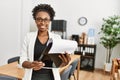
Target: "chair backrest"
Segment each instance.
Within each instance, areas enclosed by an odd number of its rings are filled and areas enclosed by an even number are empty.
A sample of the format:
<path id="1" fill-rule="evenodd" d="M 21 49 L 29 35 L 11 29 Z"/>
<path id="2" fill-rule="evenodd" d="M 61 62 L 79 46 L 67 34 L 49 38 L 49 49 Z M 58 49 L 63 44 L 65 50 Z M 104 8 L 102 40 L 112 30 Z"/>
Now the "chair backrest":
<path id="1" fill-rule="evenodd" d="M 70 71 L 69 77 L 70 79 L 70 76 L 74 74 L 74 72 L 76 69 L 79 59 L 77 59 L 71 63 L 72 67 Z"/>
<path id="2" fill-rule="evenodd" d="M 0 80 L 19 80 L 17 78 L 6 76 L 0 76 Z"/>
<path id="3" fill-rule="evenodd" d="M 20 56 L 15 56 L 17 57 L 13 57 L 9 59 L 8 60 L 8 64 L 16 61 L 19 61 Z"/>
<path id="4" fill-rule="evenodd" d="M 72 67 L 72 65 L 71 65 L 66 69 L 65 70 L 61 75 L 60 74 L 61 80 L 68 80 L 69 74 Z"/>

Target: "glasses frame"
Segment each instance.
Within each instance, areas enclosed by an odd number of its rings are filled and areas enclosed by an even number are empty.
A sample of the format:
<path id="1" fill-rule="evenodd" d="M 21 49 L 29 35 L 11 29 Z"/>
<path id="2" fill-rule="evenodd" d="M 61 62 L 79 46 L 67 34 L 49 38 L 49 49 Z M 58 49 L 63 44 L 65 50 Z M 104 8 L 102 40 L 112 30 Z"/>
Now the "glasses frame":
<path id="1" fill-rule="evenodd" d="M 35 20 L 38 22 L 42 22 L 46 23 L 50 22 L 50 19 L 44 18 L 45 19 L 41 18 L 36 18 Z"/>

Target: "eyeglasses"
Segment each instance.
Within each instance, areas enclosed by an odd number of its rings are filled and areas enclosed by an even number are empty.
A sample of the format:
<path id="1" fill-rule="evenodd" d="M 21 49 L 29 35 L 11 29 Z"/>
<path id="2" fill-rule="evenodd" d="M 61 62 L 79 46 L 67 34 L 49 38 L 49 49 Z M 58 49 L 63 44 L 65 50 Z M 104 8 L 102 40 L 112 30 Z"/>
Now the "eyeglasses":
<path id="1" fill-rule="evenodd" d="M 44 19 L 40 18 L 36 18 L 36 21 L 41 22 L 45 21 L 43 22 L 47 23 L 51 20 L 46 18 Z"/>

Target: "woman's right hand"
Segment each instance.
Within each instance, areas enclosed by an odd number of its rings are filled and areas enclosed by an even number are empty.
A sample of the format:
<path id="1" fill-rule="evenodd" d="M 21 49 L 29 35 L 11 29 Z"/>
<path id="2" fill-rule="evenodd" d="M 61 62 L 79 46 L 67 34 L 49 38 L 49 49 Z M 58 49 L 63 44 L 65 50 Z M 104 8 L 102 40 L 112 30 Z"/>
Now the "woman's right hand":
<path id="1" fill-rule="evenodd" d="M 41 61 L 34 61 L 31 63 L 31 68 L 32 66 L 33 70 L 39 70 L 44 66 L 46 65 Z"/>
<path id="2" fill-rule="evenodd" d="M 46 65 L 41 61 L 35 61 L 31 62 L 27 61 L 24 61 L 22 65 L 24 68 L 33 68 L 33 70 L 38 70 L 42 68 L 42 67 Z"/>

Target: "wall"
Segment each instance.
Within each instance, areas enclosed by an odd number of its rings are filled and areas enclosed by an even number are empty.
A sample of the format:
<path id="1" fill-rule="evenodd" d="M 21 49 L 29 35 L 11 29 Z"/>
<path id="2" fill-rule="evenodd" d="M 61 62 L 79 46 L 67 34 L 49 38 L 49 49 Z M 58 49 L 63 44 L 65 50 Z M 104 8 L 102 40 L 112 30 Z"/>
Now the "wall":
<path id="1" fill-rule="evenodd" d="M 7 63 L 7 59 L 11 57 L 19 55 L 20 47 L 20 42 L 21 38 L 20 40 L 21 31 L 20 33 L 21 27 L 21 1 L 19 0 L 1 0 L 0 3 L 0 65 L 6 64 Z"/>
<path id="2" fill-rule="evenodd" d="M 20 52 L 21 46 L 23 42 L 24 36 L 25 36 L 28 31 L 29 33 L 30 23 L 30 18 L 29 18 L 31 6 L 31 1 L 29 0 L 11 0 L 13 1 L 5 0 L 1 0 L 0 3 L 0 27 L 1 25 L 0 30 L 0 45 L 1 43 L 0 48 L 0 65 L 6 64 L 8 59 L 12 57 L 20 55 Z"/>
<path id="3" fill-rule="evenodd" d="M 94 28 L 95 30 L 95 41 L 97 45 L 97 50 L 95 66 L 97 68 L 103 68 L 103 65 L 105 61 L 105 57 L 106 49 L 101 45 L 98 43 L 100 42 L 98 33 L 100 30 L 102 23 L 102 18 L 105 18 L 109 16 L 120 14 L 120 7 L 119 5 L 120 1 L 118 0 L 49 0 L 51 1 L 47 0 L 34 0 L 32 1 L 32 5 L 31 9 L 36 5 L 40 3 L 47 3 L 52 5 L 50 6 L 53 6 L 56 12 L 55 20 L 56 19 L 63 19 L 67 20 L 67 38 L 71 38 L 69 37 L 73 34 L 78 34 L 79 36 L 82 32 L 86 32 L 86 34 L 89 28 Z M 88 21 L 87 25 L 83 26 L 80 26 L 78 23 L 78 18 L 84 16 L 88 19 Z M 114 55 L 113 53 L 112 58 L 119 56 L 120 56 L 120 49 L 119 51 L 120 46 L 119 44 L 119 46 L 115 46 L 117 47 L 113 50 Z M 31 15 L 30 30 L 32 31 L 36 30 L 35 24 L 33 18 L 32 20 L 32 16 Z"/>
<path id="4" fill-rule="evenodd" d="M 51 4 L 54 8 L 56 12 L 56 16 L 55 19 L 63 19 L 67 20 L 67 35 L 68 39 L 72 34 L 79 34 L 79 35 L 83 32 L 87 32 L 90 27 L 95 28 L 95 39 L 97 46 L 97 50 L 95 67 L 98 68 L 103 68 L 103 66 L 105 59 L 105 52 L 106 52 L 105 48 L 101 45 L 99 43 L 99 37 L 100 37 L 97 33 L 99 32 L 102 22 L 102 18 L 116 14 L 120 14 L 120 4 L 119 6 L 120 0 L 11 0 L 13 1 L 5 0 L 1 0 L 0 3 L 0 26 L 0 39 L 1 37 L 0 44 L 0 55 L 1 53 L 0 60 L 0 65 L 6 64 L 8 58 L 15 56 L 20 54 L 20 50 L 23 39 L 25 35 L 29 30 L 30 27 L 30 29 L 32 28 L 34 29 L 36 25 L 35 25 L 31 15 L 31 11 L 33 7 L 39 3 L 47 3 Z M 87 17 L 88 21 L 87 25 L 83 26 L 78 25 L 77 21 L 79 17 L 80 17 L 83 16 Z M 117 45 L 113 52 L 112 58 L 120 56 L 120 45 Z"/>

